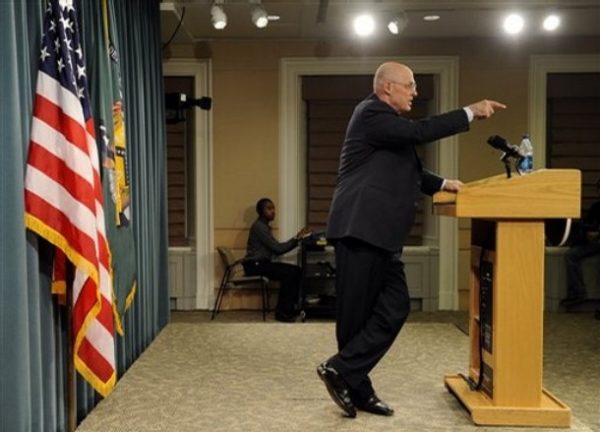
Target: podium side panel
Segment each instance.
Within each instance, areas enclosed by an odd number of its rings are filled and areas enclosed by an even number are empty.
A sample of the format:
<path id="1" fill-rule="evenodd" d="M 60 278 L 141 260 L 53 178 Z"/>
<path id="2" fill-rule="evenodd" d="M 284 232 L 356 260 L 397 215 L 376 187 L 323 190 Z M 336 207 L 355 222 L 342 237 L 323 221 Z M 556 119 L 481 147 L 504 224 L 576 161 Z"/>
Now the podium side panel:
<path id="1" fill-rule="evenodd" d="M 494 301 L 494 404 L 505 406 L 536 407 L 540 406 L 542 395 L 543 342 L 543 288 L 544 266 L 544 221 L 499 221 L 497 225 L 496 242 L 496 259 Z"/>

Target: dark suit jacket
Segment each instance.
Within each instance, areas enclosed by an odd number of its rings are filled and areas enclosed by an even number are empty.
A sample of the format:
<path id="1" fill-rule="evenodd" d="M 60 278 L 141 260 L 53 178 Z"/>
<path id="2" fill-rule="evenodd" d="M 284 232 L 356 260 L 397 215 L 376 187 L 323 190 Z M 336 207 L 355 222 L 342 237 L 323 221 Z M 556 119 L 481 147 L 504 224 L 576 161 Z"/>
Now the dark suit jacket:
<path id="1" fill-rule="evenodd" d="M 357 238 L 377 247 L 396 252 L 402 248 L 414 221 L 416 203 L 420 192 L 431 195 L 440 190 L 443 179 L 424 170 L 415 151 L 415 146 L 468 130 L 469 124 L 466 112 L 461 109 L 417 121 L 413 121 L 402 117 L 389 105 L 379 100 L 374 93 L 356 106 L 349 123 L 341 153 L 337 182 L 330 210 L 326 237 L 332 240 L 348 237 Z"/>

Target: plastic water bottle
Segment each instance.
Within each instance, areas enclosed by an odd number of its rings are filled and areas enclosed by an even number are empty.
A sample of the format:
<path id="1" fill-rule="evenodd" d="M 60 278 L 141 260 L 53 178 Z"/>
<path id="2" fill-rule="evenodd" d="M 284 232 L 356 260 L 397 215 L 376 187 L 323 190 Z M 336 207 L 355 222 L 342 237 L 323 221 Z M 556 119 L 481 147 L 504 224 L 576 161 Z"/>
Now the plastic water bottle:
<path id="1" fill-rule="evenodd" d="M 520 171 L 524 174 L 531 173 L 533 170 L 533 147 L 528 135 L 526 133 L 523 137 L 519 147 L 521 153 L 524 157 L 519 167 Z"/>

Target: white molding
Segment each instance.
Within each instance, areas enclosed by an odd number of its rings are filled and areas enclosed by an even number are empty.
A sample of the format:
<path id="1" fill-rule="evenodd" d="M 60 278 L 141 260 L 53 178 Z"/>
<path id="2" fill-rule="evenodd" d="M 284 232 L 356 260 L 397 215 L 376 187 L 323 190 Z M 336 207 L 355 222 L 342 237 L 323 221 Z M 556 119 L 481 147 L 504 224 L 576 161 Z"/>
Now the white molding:
<path id="1" fill-rule="evenodd" d="M 547 89 L 547 74 L 552 73 L 567 73 L 600 72 L 600 55 L 530 55 L 529 74 L 529 131 L 534 147 L 534 169 L 546 168 L 546 121 Z"/>
<path id="2" fill-rule="evenodd" d="M 194 248 L 196 252 L 196 309 L 211 309 L 214 298 L 213 282 L 214 278 L 214 241 L 213 218 L 213 154 L 212 131 L 212 111 L 195 109 L 195 187 L 196 243 Z M 211 60 L 185 59 L 170 59 L 163 62 L 163 76 L 194 76 L 194 97 L 197 98 L 212 94 L 211 87 Z"/>
<path id="3" fill-rule="evenodd" d="M 381 62 L 393 60 L 406 64 L 416 73 L 438 75 L 440 82 L 439 111 L 444 112 L 457 108 L 458 104 L 458 58 L 454 56 L 370 58 L 365 59 L 347 58 L 282 58 L 280 63 L 279 140 L 279 206 L 280 210 L 279 223 L 280 238 L 290 238 L 303 224 L 305 219 L 304 174 L 303 130 L 301 91 L 301 77 L 313 75 L 372 75 Z M 458 305 L 458 229 L 456 218 L 439 218 L 440 271 L 439 296 L 440 309 L 456 309 Z M 458 178 L 458 137 L 451 137 L 444 140 L 438 151 L 437 169 L 440 174 L 448 178 Z"/>

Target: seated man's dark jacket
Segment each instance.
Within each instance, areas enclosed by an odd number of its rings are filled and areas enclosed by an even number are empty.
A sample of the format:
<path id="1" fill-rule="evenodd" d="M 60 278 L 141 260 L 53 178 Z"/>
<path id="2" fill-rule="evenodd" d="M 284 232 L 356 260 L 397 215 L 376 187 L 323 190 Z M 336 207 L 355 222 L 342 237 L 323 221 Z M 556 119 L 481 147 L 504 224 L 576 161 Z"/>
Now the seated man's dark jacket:
<path id="1" fill-rule="evenodd" d="M 244 259 L 245 262 L 250 261 L 271 261 L 273 255 L 281 255 L 291 250 L 298 245 L 298 241 L 296 238 L 292 238 L 285 242 L 281 243 L 276 240 L 272 235 L 271 228 L 267 220 L 260 216 L 251 226 L 247 243 L 247 253 Z"/>
<path id="2" fill-rule="evenodd" d="M 600 230 L 600 201 L 597 201 L 592 204 L 583 220 L 575 224 L 573 235 L 573 240 L 570 242 L 573 246 L 589 244 L 588 233 L 591 232 L 596 232 Z M 597 243 L 600 239 L 596 238 L 597 239 L 591 240 L 591 243 Z"/>
<path id="3" fill-rule="evenodd" d="M 359 239 L 377 247 L 393 252 L 401 250 L 414 221 L 418 197 L 421 192 L 431 195 L 440 190 L 443 179 L 423 169 L 415 150 L 415 146 L 437 140 L 469 129 L 469 121 L 464 108 L 417 121 L 404 118 L 390 106 L 372 94 L 356 106 L 349 123 L 342 149 L 337 182 L 329 214 L 327 237 L 332 240 L 348 237 Z"/>

